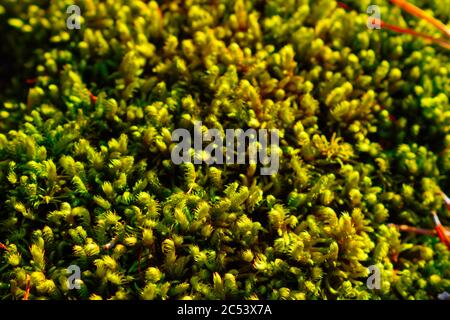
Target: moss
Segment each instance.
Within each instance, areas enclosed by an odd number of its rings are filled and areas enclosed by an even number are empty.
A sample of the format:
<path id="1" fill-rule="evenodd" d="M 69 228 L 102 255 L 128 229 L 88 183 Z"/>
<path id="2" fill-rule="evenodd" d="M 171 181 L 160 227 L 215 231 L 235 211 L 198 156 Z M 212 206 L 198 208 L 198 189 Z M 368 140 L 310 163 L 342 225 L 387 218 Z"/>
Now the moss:
<path id="1" fill-rule="evenodd" d="M 444 225 L 450 222 L 440 191 L 449 189 L 450 154 L 449 55 L 444 48 L 407 35 L 384 30 L 368 30 L 364 2 L 345 2 L 356 10 L 345 10 L 334 1 L 200 1 L 80 0 L 81 29 L 68 30 L 66 8 L 75 1 L 3 1 L 0 7 L 0 33 L 8 67 L 0 67 L 0 242 L 0 298 L 22 300 L 29 288 L 30 299 L 361 299 L 436 299 L 439 293 L 450 290 L 450 252 L 435 236 L 402 234 L 391 223 L 433 228 L 432 211 L 438 212 Z M 280 171 L 270 176 L 260 175 L 259 164 L 173 164 L 171 132 L 181 127 L 192 131 L 198 120 L 206 129 L 277 129 L 280 137 Z M 379 0 L 383 20 L 438 34 L 433 28 Z M 80 290 L 68 290 L 66 269 L 72 264 L 81 267 Z M 382 273 L 381 289 L 371 291 L 366 284 L 371 264 L 377 266 Z M 415 1 L 448 23 L 448 5 Z"/>

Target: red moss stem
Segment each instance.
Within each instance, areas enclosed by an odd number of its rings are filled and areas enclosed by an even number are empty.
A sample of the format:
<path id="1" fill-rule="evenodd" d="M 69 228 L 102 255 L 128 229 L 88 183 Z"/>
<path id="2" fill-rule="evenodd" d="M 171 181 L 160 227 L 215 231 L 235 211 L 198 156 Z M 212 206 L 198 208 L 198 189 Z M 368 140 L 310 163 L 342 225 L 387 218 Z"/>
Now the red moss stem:
<path id="1" fill-rule="evenodd" d="M 436 27 L 448 37 L 450 37 L 450 28 L 449 28 L 444 24 L 440 21 L 430 15 L 423 10 L 405 0 L 391 0 L 392 3 L 406 11 L 411 14 L 421 19 L 425 20 Z"/>
<path id="2" fill-rule="evenodd" d="M 381 28 L 388 29 L 395 32 L 412 35 L 437 44 L 449 50 L 450 50 L 450 43 L 447 41 L 443 39 L 435 38 L 429 35 L 406 28 L 399 27 L 395 25 L 389 24 L 379 19 L 375 19 L 375 22 L 380 24 Z"/>
<path id="3" fill-rule="evenodd" d="M 23 299 L 23 300 L 27 300 L 29 299 L 30 287 L 31 289 L 30 281 L 31 279 L 29 274 L 27 274 L 26 277 L 26 288 L 25 293 Z"/>

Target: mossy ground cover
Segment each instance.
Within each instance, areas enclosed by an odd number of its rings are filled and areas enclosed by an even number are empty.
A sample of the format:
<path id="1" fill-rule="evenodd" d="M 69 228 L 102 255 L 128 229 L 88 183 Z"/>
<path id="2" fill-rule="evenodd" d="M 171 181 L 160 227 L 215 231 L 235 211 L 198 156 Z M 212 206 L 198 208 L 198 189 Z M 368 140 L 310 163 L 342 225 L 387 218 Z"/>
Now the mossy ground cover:
<path id="1" fill-rule="evenodd" d="M 439 192 L 450 191 L 450 165 L 449 50 L 410 35 L 367 28 L 366 7 L 378 4 L 383 21 L 440 37 L 438 29 L 383 0 L 345 1 L 345 7 L 332 0 L 209 1 L 77 0 L 2 0 L 0 8 L 0 243 L 0 299 L 436 299 L 441 292 L 450 291 L 450 251 L 436 236 L 401 233 L 395 225 L 404 224 L 419 228 L 434 228 L 432 212 L 437 212 L 444 225 L 450 225 L 449 213 Z M 200 120 L 204 129 L 277 129 L 280 135 L 278 172 L 270 176 L 260 175 L 259 164 L 198 165 L 173 163 L 171 133 L 178 128 L 190 129 Z M 450 1 L 413 1 L 445 24 L 450 20 Z M 81 8 L 81 29 L 68 30 L 66 8 L 74 4 Z M 382 272 L 380 289 L 367 288 L 368 266 L 375 266 Z M 69 289 L 67 267 L 77 265 L 82 271 L 79 289 Z"/>

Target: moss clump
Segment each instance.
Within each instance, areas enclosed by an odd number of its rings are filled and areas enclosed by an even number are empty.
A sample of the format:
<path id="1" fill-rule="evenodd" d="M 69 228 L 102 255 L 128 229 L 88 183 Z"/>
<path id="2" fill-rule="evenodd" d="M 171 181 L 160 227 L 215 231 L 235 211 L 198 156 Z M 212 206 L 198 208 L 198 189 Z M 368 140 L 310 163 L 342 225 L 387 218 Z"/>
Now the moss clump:
<path id="1" fill-rule="evenodd" d="M 0 32 L 5 65 L 0 68 L 0 240 L 6 247 L 0 251 L 0 298 L 21 299 L 29 288 L 30 299 L 350 299 L 434 299 L 444 291 L 450 291 L 450 252 L 435 237 L 402 235 L 389 223 L 404 223 L 425 228 L 434 226 L 430 212 L 437 210 L 444 224 L 450 223 L 450 217 L 438 192 L 448 190 L 450 165 L 449 51 L 410 36 L 366 28 L 367 15 L 338 8 L 336 1 L 258 1 L 184 1 L 96 0 L 20 1 L 4 0 L 0 6 Z M 206 129 L 277 129 L 280 134 L 280 168 L 277 174 L 262 177 L 254 165 L 173 165 L 171 132 L 178 128 L 191 129 L 198 120 Z M 391 7 L 387 1 L 377 1 L 384 19 L 430 33 L 437 31 Z M 81 7 L 81 30 L 68 30 L 66 8 L 74 3 Z M 82 272 L 79 290 L 68 290 L 66 269 L 71 265 L 78 265 Z M 371 291 L 366 284 L 370 265 L 376 265 L 382 273 L 381 289 Z M 450 12 L 439 9 L 440 3 L 430 5 L 446 23 Z M 427 1 L 415 1 L 426 9 Z"/>

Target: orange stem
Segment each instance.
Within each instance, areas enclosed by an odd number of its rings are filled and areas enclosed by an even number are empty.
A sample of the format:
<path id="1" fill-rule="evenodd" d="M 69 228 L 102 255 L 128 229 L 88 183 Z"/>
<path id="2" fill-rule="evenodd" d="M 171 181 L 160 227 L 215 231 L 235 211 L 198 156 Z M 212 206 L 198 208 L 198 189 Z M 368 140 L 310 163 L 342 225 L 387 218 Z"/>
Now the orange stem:
<path id="1" fill-rule="evenodd" d="M 436 227 L 435 228 L 436 231 L 439 238 L 442 243 L 446 245 L 449 250 L 450 250 L 450 233 L 444 227 L 440 221 L 438 216 L 436 212 L 434 210 L 432 213 L 434 222 Z"/>
<path id="2" fill-rule="evenodd" d="M 97 100 L 97 96 L 94 95 L 94 93 L 93 95 L 89 89 L 88 91 L 89 95 L 92 103 L 95 104 Z"/>
<path id="3" fill-rule="evenodd" d="M 433 230 L 426 229 L 413 227 L 406 225 L 397 225 L 398 229 L 403 232 L 407 232 L 419 234 L 424 235 L 428 235 L 435 236 L 436 234 L 437 233 Z"/>
<path id="4" fill-rule="evenodd" d="M 23 300 L 27 300 L 29 299 L 30 287 L 30 276 L 28 273 L 26 276 L 27 285 L 26 283 L 26 290 L 24 295 Z"/>
<path id="5" fill-rule="evenodd" d="M 426 34 L 412 30 L 412 29 L 397 27 L 399 26 L 389 24 L 379 19 L 375 19 L 375 23 L 379 23 L 382 28 L 388 29 L 395 32 L 406 34 L 422 38 L 425 40 L 435 43 L 445 48 L 450 50 L 450 43 L 442 39 L 435 38 Z"/>
<path id="6" fill-rule="evenodd" d="M 419 228 L 414 227 L 406 225 L 400 225 L 390 224 L 393 226 L 397 227 L 399 231 L 413 233 L 422 235 L 437 236 L 440 240 L 443 243 L 450 249 L 450 231 L 441 224 L 437 224 L 434 230 Z"/>
<path id="7" fill-rule="evenodd" d="M 444 227 L 440 224 L 441 225 L 436 226 L 436 229 L 435 227 L 438 236 L 441 242 L 446 245 L 449 250 L 450 250 L 450 237 L 448 236 L 446 231 Z"/>
<path id="8" fill-rule="evenodd" d="M 410 3 L 405 0 L 391 0 L 392 3 L 408 12 L 413 15 L 417 17 L 425 20 L 433 25 L 437 28 L 447 36 L 450 37 L 450 28 L 449 28 L 444 24 L 440 21 L 430 15 L 423 10 L 416 6 Z"/>

